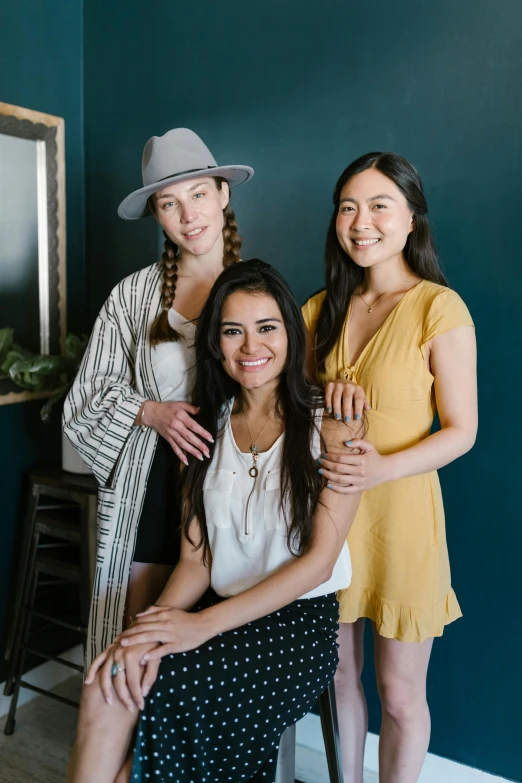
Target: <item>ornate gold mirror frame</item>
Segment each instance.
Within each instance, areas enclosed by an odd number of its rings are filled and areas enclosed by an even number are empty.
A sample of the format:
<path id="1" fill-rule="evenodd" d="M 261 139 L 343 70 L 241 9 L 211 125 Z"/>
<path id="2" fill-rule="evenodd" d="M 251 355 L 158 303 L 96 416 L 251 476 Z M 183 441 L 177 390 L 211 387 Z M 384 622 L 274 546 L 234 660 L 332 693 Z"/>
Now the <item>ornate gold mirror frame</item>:
<path id="1" fill-rule="evenodd" d="M 43 355 L 63 354 L 66 334 L 66 239 L 64 119 L 0 102 L 0 172 L 3 137 L 14 137 L 36 143 L 34 151 L 31 144 L 27 145 L 27 156 L 22 148 L 20 160 L 31 161 L 27 164 L 31 169 L 34 160 L 35 171 L 30 174 L 29 181 L 35 184 L 30 195 L 35 210 L 34 251 L 37 262 L 38 313 L 39 333 L 33 335 L 36 351 Z M 18 290 L 12 292 L 14 297 L 23 294 L 24 283 L 15 269 L 9 269 L 9 264 L 17 264 L 15 252 L 11 261 L 9 252 L 3 252 L 0 246 L 0 293 L 7 297 L 11 295 L 10 286 L 17 285 Z M 38 393 L 21 390 L 8 378 L 1 378 L 0 383 L 0 405 L 13 403 L 50 396 L 49 392 Z M 20 190 L 12 160 L 4 160 L 4 171 L 10 170 L 14 182 Z M 16 325 L 3 322 L 8 316 L 5 312 L 0 314 L 0 327 L 15 327 L 15 342 L 16 338 Z M 9 181 L 0 182 L 0 188 L 4 188 L 3 199 L 9 198 Z M 15 143 L 4 138 L 5 155 L 9 156 L 10 145 Z M 18 229 L 18 233 L 14 232 L 12 243 L 24 233 Z M 8 247 L 5 232 L 9 227 L 9 223 L 4 227 L 4 248 Z M 36 279 L 30 279 L 31 284 L 36 288 Z"/>

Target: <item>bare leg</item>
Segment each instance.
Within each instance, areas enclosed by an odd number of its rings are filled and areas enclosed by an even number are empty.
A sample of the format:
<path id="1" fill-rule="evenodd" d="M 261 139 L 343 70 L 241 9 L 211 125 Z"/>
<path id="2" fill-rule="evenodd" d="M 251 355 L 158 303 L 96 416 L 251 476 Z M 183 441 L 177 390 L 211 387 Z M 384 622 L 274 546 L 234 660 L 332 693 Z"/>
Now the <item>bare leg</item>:
<path id="1" fill-rule="evenodd" d="M 154 564 L 133 562 L 127 591 L 126 606 L 124 620 L 124 627 L 128 627 L 137 613 L 143 611 L 151 604 L 157 600 L 170 576 L 174 567 L 169 565 Z"/>
<path id="2" fill-rule="evenodd" d="M 128 755 L 126 760 L 123 766 L 115 780 L 114 783 L 129 783 L 132 770 L 133 756 L 133 751 L 131 750 Z"/>
<path id="3" fill-rule="evenodd" d="M 134 727 L 139 715 L 137 709 L 133 714 L 116 699 L 111 706 L 107 705 L 102 694 L 98 678 L 93 683 L 84 687 L 81 699 L 76 741 L 70 761 L 67 782 L 75 783 L 114 783 L 124 764 L 128 755 Z"/>
<path id="4" fill-rule="evenodd" d="M 90 685 L 84 687 L 82 695 L 76 742 L 71 755 L 68 783 L 122 783 L 129 780 L 132 763 L 132 730 L 137 720 L 138 713 L 132 714 L 116 699 L 110 707 L 105 703 L 97 679 Z M 128 587 L 124 627 L 128 627 L 137 613 L 145 609 L 159 597 L 172 571 L 172 567 L 167 565 L 133 563 Z"/>
<path id="5" fill-rule="evenodd" d="M 339 645 L 339 664 L 335 678 L 336 698 L 339 721 L 344 779 L 344 783 L 362 783 L 365 740 L 368 729 L 368 711 L 361 680 L 364 658 L 364 633 L 365 621 L 363 617 L 354 623 L 340 623 L 338 639 Z"/>
<path id="6" fill-rule="evenodd" d="M 430 715 L 426 697 L 426 678 L 433 642 L 433 638 L 420 643 L 408 643 L 379 636 L 374 628 L 375 664 L 378 689 L 382 705 L 382 721 L 379 748 L 379 783 L 417 783 L 428 749 L 431 728 Z"/>

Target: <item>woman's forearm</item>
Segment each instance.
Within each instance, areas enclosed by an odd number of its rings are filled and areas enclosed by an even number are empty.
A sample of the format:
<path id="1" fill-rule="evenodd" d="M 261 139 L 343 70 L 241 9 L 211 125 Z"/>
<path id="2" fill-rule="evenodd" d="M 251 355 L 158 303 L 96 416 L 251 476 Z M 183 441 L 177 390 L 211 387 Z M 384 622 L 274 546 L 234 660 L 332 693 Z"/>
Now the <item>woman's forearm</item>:
<path id="1" fill-rule="evenodd" d="M 448 426 L 429 436 L 414 446 L 387 456 L 389 474 L 385 481 L 392 481 L 437 470 L 450 463 L 470 450 L 475 442 L 476 430 L 472 431 L 454 426 Z"/>
<path id="2" fill-rule="evenodd" d="M 330 578 L 332 569 L 331 563 L 314 555 L 310 552 L 291 562 L 253 587 L 210 608 L 203 610 L 200 614 L 208 629 L 209 639 L 220 633 L 239 627 L 269 614 L 294 601 Z"/>
<path id="3" fill-rule="evenodd" d="M 210 571 L 205 565 L 197 563 L 187 558 L 182 558 L 174 569 L 168 582 L 155 604 L 157 606 L 166 606 L 188 611 L 198 602 L 210 585 Z"/>

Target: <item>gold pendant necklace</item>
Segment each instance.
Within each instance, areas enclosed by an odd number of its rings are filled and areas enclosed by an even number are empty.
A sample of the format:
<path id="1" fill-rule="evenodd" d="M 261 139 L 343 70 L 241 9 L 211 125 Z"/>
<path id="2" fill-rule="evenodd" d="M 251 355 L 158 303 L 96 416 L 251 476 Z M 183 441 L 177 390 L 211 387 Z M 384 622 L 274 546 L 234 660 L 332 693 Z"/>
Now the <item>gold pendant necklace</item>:
<path id="1" fill-rule="evenodd" d="M 382 298 L 395 292 L 399 290 L 406 281 L 407 280 L 403 280 L 400 285 L 396 288 L 388 292 L 383 293 L 374 303 L 370 305 L 364 298 L 362 294 L 359 291 L 358 296 L 360 297 L 367 309 L 368 314 L 371 314 L 374 307 L 380 302 Z"/>
<path id="2" fill-rule="evenodd" d="M 244 410 L 243 403 L 242 404 L 241 413 L 242 413 L 249 435 L 251 441 L 250 450 L 252 456 L 253 464 L 249 470 L 249 474 L 253 479 L 257 478 L 258 474 L 257 462 L 259 454 L 259 450 L 256 444 L 269 422 L 272 416 L 272 411 L 269 415 L 261 430 L 255 440 L 253 439 Z"/>

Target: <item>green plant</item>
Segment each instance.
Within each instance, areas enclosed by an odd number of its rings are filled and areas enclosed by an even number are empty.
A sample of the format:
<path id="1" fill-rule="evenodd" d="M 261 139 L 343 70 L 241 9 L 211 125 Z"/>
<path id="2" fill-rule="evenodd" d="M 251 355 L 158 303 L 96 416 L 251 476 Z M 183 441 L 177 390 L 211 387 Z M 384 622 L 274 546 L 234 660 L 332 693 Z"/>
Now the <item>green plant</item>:
<path id="1" fill-rule="evenodd" d="M 87 344 L 88 339 L 84 334 L 80 337 L 72 334 L 67 335 L 65 346 L 65 352 L 64 356 L 42 355 L 35 355 L 25 349 L 14 341 L 14 330 L 10 328 L 2 328 L 0 332 L 0 377 L 10 378 L 13 383 L 23 389 L 35 392 L 53 392 L 41 410 L 41 419 L 48 422 L 53 406 L 66 395 L 75 377 Z"/>

